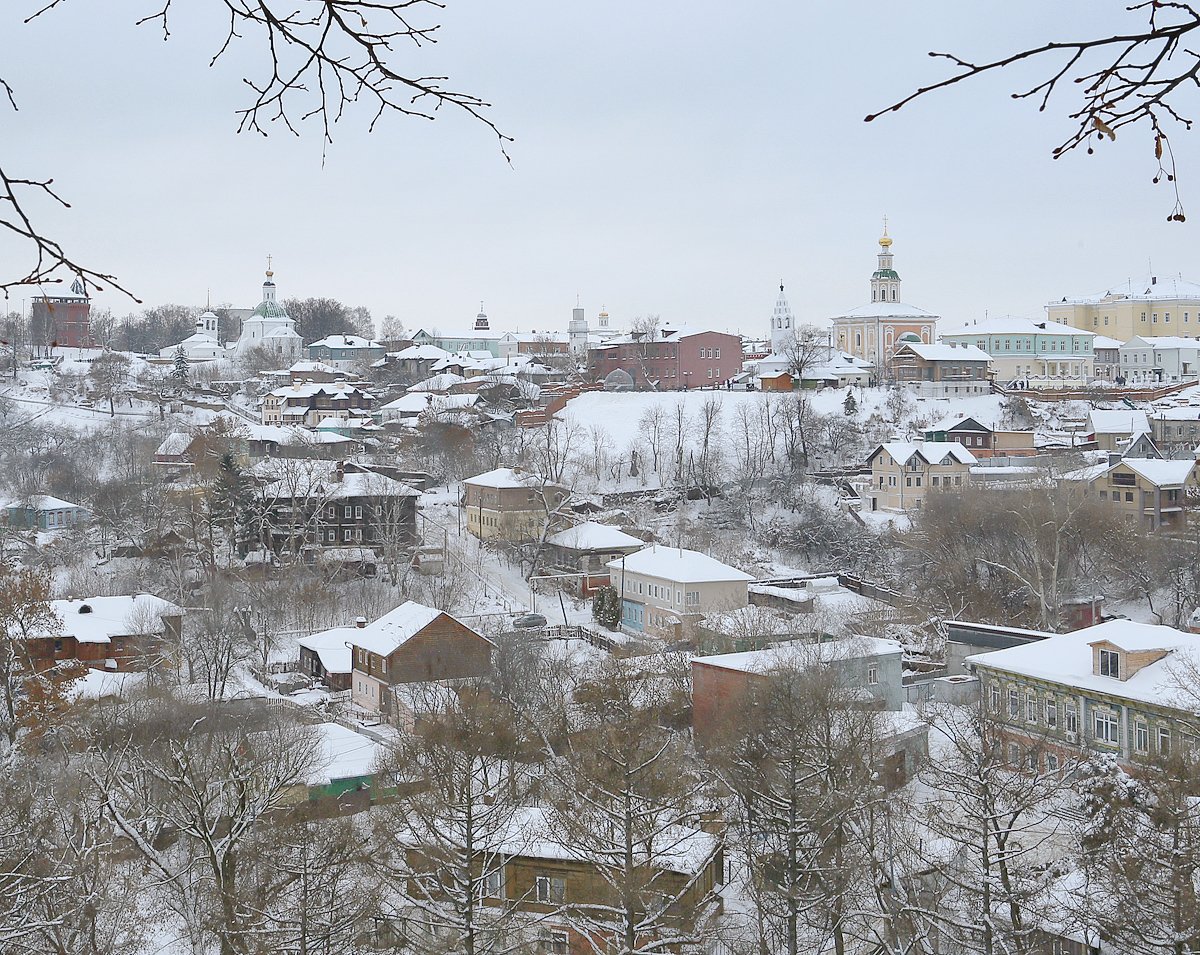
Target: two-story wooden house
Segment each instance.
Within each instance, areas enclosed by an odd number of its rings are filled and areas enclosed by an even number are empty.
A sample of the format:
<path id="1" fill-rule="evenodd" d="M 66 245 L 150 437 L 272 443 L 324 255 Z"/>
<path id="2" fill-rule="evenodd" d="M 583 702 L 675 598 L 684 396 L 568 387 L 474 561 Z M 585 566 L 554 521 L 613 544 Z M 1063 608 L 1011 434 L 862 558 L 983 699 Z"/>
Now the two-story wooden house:
<path id="1" fill-rule="evenodd" d="M 539 539 L 547 523 L 569 494 L 567 489 L 518 468 L 502 467 L 464 480 L 461 505 L 465 514 L 467 531 L 482 540 L 494 539 L 514 543 Z"/>
<path id="2" fill-rule="evenodd" d="M 480 899 L 485 907 L 516 913 L 511 932 L 525 936 L 526 947 L 514 946 L 515 950 L 551 955 L 592 955 L 612 941 L 605 926 L 614 922 L 614 910 L 630 900 L 621 900 L 611 855 L 595 852 L 571 837 L 572 825 L 553 810 L 538 807 L 522 807 L 501 823 L 492 823 L 487 837 L 476 848 L 472 867 L 480 883 Z M 666 905 L 665 913 L 651 921 L 685 930 L 704 928 L 695 922 L 718 918 L 723 905 L 718 891 L 724 883 L 723 841 L 699 829 L 679 825 L 658 831 L 652 845 L 636 840 L 633 849 L 639 870 L 637 903 L 649 911 Z M 418 841 L 405 850 L 411 872 L 422 873 L 432 868 Z M 678 946 L 650 931 L 639 941 L 647 951 L 678 952 Z M 415 912 L 404 932 L 422 932 L 421 916 Z M 428 886 L 413 893 L 431 892 Z"/>
<path id="3" fill-rule="evenodd" d="M 1200 737 L 1200 699 L 1179 676 L 1200 666 L 1200 635 L 1160 626 L 1116 620 L 1083 629 L 965 658 L 965 664 L 979 676 L 984 707 L 1013 765 L 1048 771 L 1062 770 L 1074 759 L 1090 752 L 1109 754 L 1129 766 L 1170 755 L 1179 746 L 1195 747 Z"/>
<path id="4" fill-rule="evenodd" d="M 1148 458 L 1118 457 L 1106 467 L 1090 468 L 1075 473 L 1075 477 L 1087 481 L 1094 496 L 1115 514 L 1150 531 L 1179 529 L 1186 524 L 1187 514 L 1185 507 L 1188 495 L 1198 489 L 1195 459 L 1171 460 Z"/>
<path id="5" fill-rule="evenodd" d="M 891 510 L 906 511 L 920 508 L 928 494 L 940 490 L 960 489 L 969 483 L 971 466 L 978 462 L 974 454 L 956 441 L 896 442 L 882 444 L 868 457 L 867 464 L 871 469 L 870 486 L 861 494 L 869 510 Z"/>
<path id="6" fill-rule="evenodd" d="M 418 683 L 433 683 L 482 677 L 490 672 L 494 643 L 447 613 L 412 601 L 408 601 L 371 623 L 353 628 L 348 637 L 352 649 L 351 700 L 359 707 L 398 722 L 405 722 L 410 715 L 394 691 L 395 687 Z"/>
<path id="7" fill-rule="evenodd" d="M 132 595 L 108 596 L 50 601 L 57 625 L 26 634 L 22 641 L 35 669 L 44 669 L 65 661 L 77 662 L 89 668 L 122 672 L 147 670 L 163 662 L 172 647 L 179 644 L 184 609 L 152 594 L 139 593 Z"/>
<path id="8" fill-rule="evenodd" d="M 644 548 L 645 541 L 624 532 L 618 528 L 593 521 L 586 521 L 554 534 L 547 539 L 549 561 L 554 565 L 570 573 L 580 574 L 578 592 L 585 595 L 610 583 L 609 563 Z"/>
<path id="9" fill-rule="evenodd" d="M 331 382 L 304 382 L 275 389 L 264 396 L 261 411 L 262 424 L 314 428 L 327 419 L 369 416 L 373 408 L 374 396 L 360 385 L 340 380 Z"/>

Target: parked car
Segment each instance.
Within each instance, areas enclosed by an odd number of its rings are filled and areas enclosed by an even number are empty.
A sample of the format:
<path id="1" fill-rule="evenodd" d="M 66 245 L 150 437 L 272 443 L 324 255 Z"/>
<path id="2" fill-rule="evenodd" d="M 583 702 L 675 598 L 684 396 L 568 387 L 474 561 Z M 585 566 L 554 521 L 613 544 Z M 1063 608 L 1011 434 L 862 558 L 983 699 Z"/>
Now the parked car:
<path id="1" fill-rule="evenodd" d="M 528 630 L 544 628 L 547 624 L 547 619 L 544 615 L 537 613 L 527 613 L 514 618 L 512 625 L 514 629 Z"/>

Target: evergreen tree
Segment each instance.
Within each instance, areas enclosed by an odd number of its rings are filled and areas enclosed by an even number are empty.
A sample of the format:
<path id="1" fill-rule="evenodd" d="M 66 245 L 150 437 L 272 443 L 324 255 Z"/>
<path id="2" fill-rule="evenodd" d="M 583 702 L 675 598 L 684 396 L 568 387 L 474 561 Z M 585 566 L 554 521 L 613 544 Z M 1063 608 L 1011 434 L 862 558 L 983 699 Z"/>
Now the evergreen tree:
<path id="1" fill-rule="evenodd" d="M 848 391 L 843 404 L 843 408 L 845 415 L 849 416 L 856 415 L 858 408 L 857 403 L 852 391 Z"/>
<path id="2" fill-rule="evenodd" d="M 595 620 L 607 629 L 616 630 L 619 623 L 620 605 L 617 591 L 610 585 L 597 590 L 593 599 L 593 615 Z"/>
<path id="3" fill-rule="evenodd" d="M 174 380 L 178 389 L 181 390 L 188 385 L 189 371 L 189 362 L 182 346 L 176 348 L 173 357 L 173 363 L 174 367 L 171 376 Z"/>

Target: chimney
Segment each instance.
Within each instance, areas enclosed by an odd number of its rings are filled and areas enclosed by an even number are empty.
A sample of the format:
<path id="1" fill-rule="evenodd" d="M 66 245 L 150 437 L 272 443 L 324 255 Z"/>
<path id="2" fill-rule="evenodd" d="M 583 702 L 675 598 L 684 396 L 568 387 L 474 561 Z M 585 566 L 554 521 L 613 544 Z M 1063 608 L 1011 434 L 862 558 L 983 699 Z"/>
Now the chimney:
<path id="1" fill-rule="evenodd" d="M 1156 276 L 1151 276 L 1151 282 L 1152 286 L 1156 284 L 1157 280 Z"/>
<path id="2" fill-rule="evenodd" d="M 363 629 L 367 626 L 367 622 L 366 617 L 360 616 L 355 618 L 355 627 L 358 629 Z"/>

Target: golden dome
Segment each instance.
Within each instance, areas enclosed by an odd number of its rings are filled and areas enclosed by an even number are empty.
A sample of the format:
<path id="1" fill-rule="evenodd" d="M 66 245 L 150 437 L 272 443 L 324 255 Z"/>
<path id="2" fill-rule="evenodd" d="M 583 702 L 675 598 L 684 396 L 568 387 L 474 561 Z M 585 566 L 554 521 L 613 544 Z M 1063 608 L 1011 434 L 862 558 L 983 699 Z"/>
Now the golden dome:
<path id="1" fill-rule="evenodd" d="M 885 233 L 879 240 L 879 244 L 882 248 L 886 249 L 890 247 L 893 240 Z"/>

